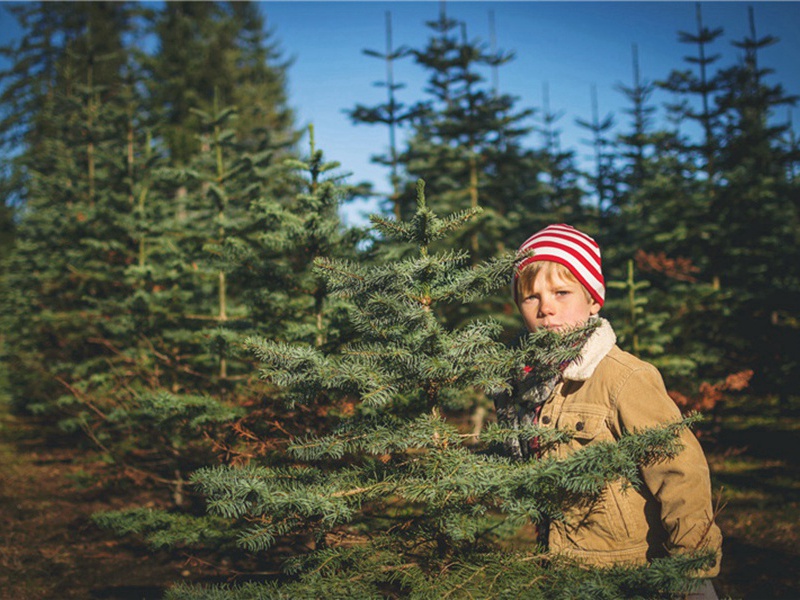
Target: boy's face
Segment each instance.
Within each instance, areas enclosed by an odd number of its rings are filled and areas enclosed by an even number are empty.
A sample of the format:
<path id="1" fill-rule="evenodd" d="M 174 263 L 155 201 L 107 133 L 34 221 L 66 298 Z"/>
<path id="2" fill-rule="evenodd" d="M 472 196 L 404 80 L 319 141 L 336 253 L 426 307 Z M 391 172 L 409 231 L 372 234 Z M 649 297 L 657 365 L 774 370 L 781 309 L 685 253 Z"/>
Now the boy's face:
<path id="1" fill-rule="evenodd" d="M 579 281 L 571 281 L 556 271 L 542 269 L 537 274 L 527 295 L 521 299 L 519 306 L 524 322 L 530 332 L 543 327 L 556 330 L 566 329 L 586 323 L 590 316 L 596 315 L 602 306 L 595 300 L 587 300 L 587 295 Z"/>

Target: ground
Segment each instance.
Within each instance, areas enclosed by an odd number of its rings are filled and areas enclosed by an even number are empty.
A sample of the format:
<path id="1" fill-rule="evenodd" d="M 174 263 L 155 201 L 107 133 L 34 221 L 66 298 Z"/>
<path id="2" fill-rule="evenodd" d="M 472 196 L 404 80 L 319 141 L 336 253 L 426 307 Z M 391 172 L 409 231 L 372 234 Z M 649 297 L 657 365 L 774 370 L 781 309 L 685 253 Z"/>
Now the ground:
<path id="1" fill-rule="evenodd" d="M 161 598 L 166 584 L 192 575 L 186 557 L 151 551 L 131 541 L 121 540 L 93 525 L 89 517 L 93 512 L 124 507 L 122 495 L 103 492 L 81 484 L 93 465 L 85 462 L 85 454 L 37 436 L 34 423 L 4 415 L 0 425 L 0 586 L 2 600 L 93 599 L 122 600 Z M 148 503 L 146 494 L 134 494 L 124 500 Z"/>
<path id="2" fill-rule="evenodd" d="M 91 513 L 159 501 L 151 492 L 130 488 L 111 493 L 86 484 L 88 474 L 104 466 L 88 461 L 85 453 L 39 435 L 35 422 L 3 414 L 0 423 L 0 595 L 3 600 L 93 599 L 122 600 L 160 599 L 166 587 L 179 580 L 197 581 L 219 573 L 214 569 L 178 553 L 151 551 L 133 539 L 121 539 L 92 525 Z M 746 412 L 733 405 L 722 415 L 724 426 L 710 426 L 701 438 L 707 450 L 716 489 L 721 489 L 723 507 L 717 519 L 725 535 L 723 571 L 715 583 L 721 598 L 770 599 L 800 599 L 798 509 L 800 494 L 797 445 L 800 420 L 794 410 L 772 403 L 765 410 Z"/>
<path id="3" fill-rule="evenodd" d="M 715 489 L 722 489 L 723 507 L 718 520 L 724 535 L 722 571 L 716 585 L 722 596 L 748 599 L 800 599 L 800 530 L 798 526 L 800 511 L 800 455 L 797 450 L 800 439 L 800 420 L 796 406 L 763 401 L 761 406 L 742 402 L 727 408 L 723 416 L 724 424 L 708 443 L 711 450 L 708 454 Z"/>

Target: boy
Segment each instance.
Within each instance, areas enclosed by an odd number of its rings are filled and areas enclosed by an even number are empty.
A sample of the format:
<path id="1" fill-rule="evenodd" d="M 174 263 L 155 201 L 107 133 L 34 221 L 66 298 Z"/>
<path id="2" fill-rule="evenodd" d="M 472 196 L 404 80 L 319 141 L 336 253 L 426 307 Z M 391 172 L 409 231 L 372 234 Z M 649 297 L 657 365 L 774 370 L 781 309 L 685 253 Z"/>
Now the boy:
<path id="1" fill-rule="evenodd" d="M 717 553 L 716 563 L 699 577 L 708 578 L 718 574 L 722 535 L 713 520 L 709 471 L 702 449 L 693 434 L 685 429 L 679 437 L 684 449 L 674 458 L 642 469 L 642 487 L 623 490 L 621 482 L 608 486 L 599 501 L 588 508 L 579 506 L 566 514 L 566 520 L 551 523 L 545 535 L 549 550 L 571 556 L 593 565 L 604 566 L 620 563 L 642 564 L 659 556 L 707 547 Z M 532 424 L 571 431 L 575 438 L 552 451 L 561 457 L 589 444 L 618 439 L 624 433 L 678 421 L 681 414 L 667 393 L 657 368 L 619 349 L 611 324 L 602 319 L 585 343 L 578 358 L 565 365 L 560 376 L 535 385 L 518 382 L 513 393 L 495 399 L 499 421 L 515 427 Z M 519 254 L 534 252 L 519 261 L 513 283 L 514 298 L 529 331 L 544 327 L 561 331 L 597 318 L 604 301 L 605 290 L 599 247 L 591 237 L 566 224 L 548 226 L 530 237 L 519 249 Z M 514 441 L 510 448 L 519 459 L 536 453 L 536 448 Z M 694 598 L 717 598 L 710 582 L 706 580 Z"/>

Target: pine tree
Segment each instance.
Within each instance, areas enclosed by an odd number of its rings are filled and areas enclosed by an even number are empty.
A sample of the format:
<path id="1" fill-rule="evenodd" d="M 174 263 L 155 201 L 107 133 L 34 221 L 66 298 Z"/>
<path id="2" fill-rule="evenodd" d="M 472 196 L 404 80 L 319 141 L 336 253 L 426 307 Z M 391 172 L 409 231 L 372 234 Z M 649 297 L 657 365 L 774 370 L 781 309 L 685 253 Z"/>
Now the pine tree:
<path id="1" fill-rule="evenodd" d="M 719 228 L 713 207 L 715 188 L 714 184 L 720 177 L 716 163 L 720 144 L 720 130 L 722 113 L 715 101 L 721 86 L 718 75 L 712 70 L 720 58 L 720 54 L 709 54 L 710 46 L 723 35 L 723 28 L 710 29 L 703 22 L 700 2 L 695 4 L 697 33 L 679 32 L 679 41 L 696 46 L 698 54 L 683 58 L 692 68 L 684 70 L 673 70 L 666 80 L 655 81 L 656 87 L 673 92 L 679 100 L 667 106 L 679 125 L 686 120 L 701 127 L 703 134 L 700 142 L 678 132 L 665 136 L 661 143 L 669 144 L 670 168 L 685 168 L 690 176 L 680 175 L 674 180 L 681 188 L 679 202 L 661 201 L 671 213 L 670 218 L 679 218 L 678 224 L 663 228 L 666 256 L 690 256 L 717 288 L 719 274 L 706 272 L 708 262 L 715 252 L 709 242 L 725 234 Z"/>
<path id="2" fill-rule="evenodd" d="M 183 497 L 182 471 L 215 462 L 210 449 L 221 450 L 236 460 L 253 448 L 252 440 L 274 435 L 272 425 L 288 419 L 271 406 L 274 394 L 246 374 L 253 371 L 252 359 L 240 352 L 244 335 L 268 334 L 284 341 L 312 341 L 316 347 L 336 347 L 341 343 L 343 312 L 336 302 L 330 302 L 323 282 L 311 273 L 312 261 L 321 254 L 352 258 L 360 238 L 358 231 L 344 230 L 337 211 L 348 191 L 334 172 L 339 163 L 324 161 L 322 151 L 315 148 L 311 128 L 311 151 L 307 160 L 283 159 L 280 149 L 270 147 L 269 135 L 261 144 L 241 143 L 235 133 L 235 109 L 217 107 L 213 113 L 200 115 L 204 124 L 204 152 L 196 156 L 187 169 L 163 171 L 166 179 L 187 189 L 180 213 L 172 218 L 172 237 L 178 249 L 174 268 L 185 274 L 180 292 L 188 306 L 209 310 L 207 314 L 176 313 L 143 330 L 154 355 L 163 356 L 174 347 L 172 359 L 157 378 L 146 377 L 144 391 L 120 395 L 118 407 L 109 418 L 113 429 L 124 424 L 125 443 L 145 446 L 161 458 L 159 481 L 173 484 L 176 499 Z M 150 299 L 140 295 L 141 309 L 158 317 L 156 300 L 164 294 L 157 293 Z M 299 189 L 292 201 L 281 196 L 287 189 Z M 158 283 L 159 270 L 156 264 L 149 275 Z M 186 275 L 196 278 L 194 287 L 186 284 Z M 133 389 L 129 380 L 124 389 Z"/>
<path id="3" fill-rule="evenodd" d="M 775 110 L 792 101 L 780 87 L 766 84 L 770 71 L 758 63 L 758 51 L 777 41 L 769 36 L 758 38 L 751 13 L 751 36 L 734 44 L 745 52 L 742 61 L 736 66 L 710 71 L 718 57 L 707 55 L 708 45 L 723 33 L 703 27 L 698 6 L 698 35 L 681 34 L 682 40 L 698 45 L 698 58 L 689 60 L 700 67 L 699 74 L 673 72 L 666 87 L 679 94 L 680 103 L 690 106 L 696 95 L 703 109 L 699 111 L 684 111 L 683 118 L 702 124 L 704 137 L 699 144 L 676 131 L 653 131 L 641 140 L 652 145 L 652 153 L 644 159 L 641 179 L 634 179 L 634 155 L 630 159 L 615 239 L 614 252 L 609 255 L 610 279 L 625 279 L 624 262 L 635 258 L 638 282 L 644 277 L 650 288 L 638 291 L 648 303 L 647 324 L 660 342 L 649 346 L 660 354 L 649 358 L 664 370 L 672 389 L 694 396 L 701 381 L 713 382 L 751 367 L 765 376 L 754 381 L 784 381 L 775 363 L 791 364 L 792 327 L 774 326 L 785 309 L 768 308 L 763 293 L 777 284 L 770 274 L 781 271 L 772 255 L 791 260 L 792 252 L 777 250 L 796 247 L 791 230 L 797 217 L 790 203 L 789 161 L 781 143 L 787 129 L 774 118 Z M 779 276 L 781 292 L 767 293 L 767 297 L 793 301 L 795 285 Z M 609 307 L 625 323 L 628 309 L 611 302 Z M 639 132 L 634 121 L 630 133 L 620 138 L 634 140 Z M 632 283 L 620 283 L 630 292 Z"/>
<path id="4" fill-rule="evenodd" d="M 426 24 L 433 31 L 425 49 L 411 49 L 415 61 L 429 73 L 426 91 L 431 98 L 419 102 L 411 109 L 418 115 L 413 119 L 412 132 L 400 157 L 409 178 L 407 186 L 411 189 L 416 178 L 424 179 L 435 192 L 436 204 L 456 212 L 481 205 L 485 212 L 463 239 L 454 238 L 455 245 L 470 249 L 474 260 L 490 257 L 504 250 L 504 241 L 517 225 L 513 217 L 535 212 L 536 175 L 541 167 L 534 154 L 523 149 L 521 139 L 530 130 L 523 122 L 533 111 L 514 109 L 515 98 L 488 87 L 480 69 L 496 69 L 513 59 L 513 54 L 489 50 L 484 42 L 469 39 L 465 24 L 447 16 L 443 5 L 438 19 Z"/>
<path id="5" fill-rule="evenodd" d="M 58 49 L 52 73 L 25 81 L 24 72 L 38 58 L 21 52 L 31 46 L 23 42 L 14 76 L 29 100 L 21 105 L 4 96 L 11 110 L 34 109 L 20 141 L 28 144 L 21 154 L 17 193 L 26 201 L 17 251 L 11 259 L 12 285 L 4 290 L 7 358 L 15 374 L 11 382 L 18 408 L 52 410 L 62 427 L 82 429 L 120 473 L 171 485 L 176 503 L 183 500 L 183 468 L 193 469 L 213 460 L 211 440 L 220 437 L 221 428 L 243 414 L 236 404 L 237 386 L 252 383 L 250 360 L 244 368 L 236 348 L 237 330 L 250 327 L 248 308 L 240 299 L 256 286 L 251 282 L 228 281 L 224 251 L 236 238 L 251 237 L 267 217 L 249 213 L 257 200 L 269 197 L 276 207 L 288 201 L 297 187 L 283 174 L 282 165 L 295 138 L 285 106 L 280 69 L 259 63 L 267 50 L 256 13 L 244 6 L 231 9 L 243 34 L 234 53 L 243 69 L 229 72 L 248 93 L 271 93 L 246 107 L 250 122 L 236 131 L 225 131 L 226 121 L 233 113 L 212 105 L 209 113 L 198 112 L 201 153 L 189 157 L 191 167 L 180 172 L 164 168 L 174 158 L 163 144 L 162 110 L 151 98 L 143 97 L 141 55 L 120 44 L 132 15 L 124 4 L 85 5 L 80 11 L 58 4 L 53 16 L 36 21 L 30 39 L 45 38 L 43 61 Z M 201 277 L 204 270 L 213 271 L 214 283 Z M 209 320 L 220 327 L 205 328 Z"/>
<path id="6" fill-rule="evenodd" d="M 220 53 L 223 42 L 220 38 L 224 35 L 229 49 L 231 32 L 219 20 L 220 3 L 210 2 L 196 3 L 188 2 L 166 3 L 163 11 L 152 12 L 150 16 L 152 30 L 160 41 L 157 55 L 143 61 L 145 69 L 151 74 L 150 83 L 153 102 L 163 113 L 162 135 L 175 165 L 185 165 L 193 155 L 200 150 L 198 137 L 199 119 L 191 110 L 207 110 L 212 101 L 215 90 L 220 87 L 217 78 L 225 76 L 220 64 L 211 62 L 224 60 Z M 230 104 L 225 94 L 230 88 L 230 81 L 224 88 L 222 104 Z"/>
<path id="7" fill-rule="evenodd" d="M 362 234 L 343 227 L 337 211 L 349 188 L 341 183 L 337 162 L 324 161 L 323 152 L 315 147 L 311 128 L 311 151 L 306 160 L 288 159 L 273 165 L 274 152 L 232 152 L 236 145 L 231 121 L 236 112 L 226 107 L 204 117 L 210 136 L 208 152 L 222 161 L 210 161 L 211 172 L 201 170 L 206 161 L 199 156 L 179 179 L 197 199 L 188 202 L 189 214 L 197 217 L 196 235 L 203 231 L 202 206 L 210 206 L 214 215 L 223 206 L 225 231 L 214 233 L 215 239 L 202 245 L 209 257 L 197 257 L 199 277 L 204 272 L 213 287 L 226 283 L 227 319 L 220 319 L 219 304 L 207 302 L 213 326 L 205 328 L 206 319 L 190 319 L 161 323 L 161 330 L 151 330 L 153 348 L 203 338 L 230 361 L 224 379 L 217 370 L 219 365 L 195 360 L 190 374 L 197 375 L 205 366 L 207 377 L 195 382 L 185 376 L 178 385 L 168 386 L 163 373 L 158 379 L 148 378 L 137 388 L 127 381 L 123 393 L 117 393 L 118 407 L 108 417 L 104 436 L 124 440 L 122 447 L 112 446 L 112 455 L 127 475 L 172 487 L 174 505 L 157 511 L 141 508 L 95 515 L 96 523 L 122 533 L 150 531 L 149 541 L 156 545 L 202 540 L 207 545 L 228 544 L 227 523 L 217 518 L 197 517 L 198 495 L 190 493 L 184 477 L 187 470 L 222 463 L 242 465 L 257 457 L 279 462 L 285 459 L 286 435 L 325 427 L 327 413 L 348 409 L 348 402 L 337 410 L 322 402 L 297 409 L 281 407 L 275 386 L 257 380 L 255 358 L 242 350 L 246 336 L 269 335 L 283 343 L 307 343 L 317 349 L 336 349 L 354 333 L 345 323 L 342 303 L 330 298 L 323 280 L 311 271 L 314 259 L 322 255 L 353 259 Z M 292 201 L 268 195 L 277 178 L 300 189 Z M 152 459 L 148 462 L 135 459 L 145 448 Z M 192 347 L 178 354 L 191 358 Z"/>
<path id="8" fill-rule="evenodd" d="M 646 80 L 642 81 L 639 63 L 638 47 L 635 43 L 632 47 L 633 75 L 633 83 L 630 87 L 619 83 L 616 87 L 630 102 L 630 108 L 622 110 L 632 118 L 630 134 L 620 136 L 619 141 L 627 147 L 626 151 L 622 152 L 622 156 L 630 162 L 629 173 L 626 179 L 626 185 L 635 188 L 639 187 L 645 176 L 645 161 L 648 151 L 652 145 L 652 140 L 649 136 L 652 129 L 652 117 L 656 110 L 649 102 L 655 87 L 653 82 Z"/>
<path id="9" fill-rule="evenodd" d="M 622 280 L 607 280 L 607 288 L 621 290 L 622 297 L 611 297 L 603 309 L 612 317 L 621 347 L 657 366 L 668 382 L 670 391 L 677 389 L 693 389 L 697 385 L 698 371 L 710 361 L 722 359 L 719 353 L 705 347 L 704 343 L 681 343 L 687 320 L 686 313 L 696 320 L 707 310 L 704 305 L 713 304 L 715 296 L 712 286 L 700 284 L 694 275 L 697 270 L 689 261 L 670 259 L 664 255 L 648 254 L 639 248 L 634 258 L 628 259 L 626 279 Z M 679 306 L 684 312 L 681 320 L 674 318 Z"/>
<path id="10" fill-rule="evenodd" d="M 684 81 L 685 87 L 670 84 L 672 91 L 683 90 L 679 104 L 686 104 L 677 114 L 674 104 L 666 106 L 677 118 L 675 131 L 654 129 L 650 117 L 656 109 L 647 101 L 657 85 L 642 79 L 639 68 L 638 49 L 634 46 L 632 86 L 617 84 L 617 89 L 628 99 L 629 107 L 624 111 L 632 117 L 627 129 L 616 137 L 623 150 L 618 159 L 621 183 L 613 217 L 609 220 L 604 255 L 604 269 L 609 287 L 623 291 L 622 297 L 611 296 L 605 309 L 618 328 L 622 347 L 657 365 L 664 375 L 670 390 L 695 390 L 706 372 L 724 359 L 724 352 L 696 327 L 717 319 L 725 301 L 707 271 L 710 259 L 709 238 L 716 229 L 709 212 L 708 162 L 698 159 L 700 146 L 680 132 L 680 127 L 688 118 L 699 119 L 706 115 L 707 132 L 716 132 L 709 112 L 695 114 L 688 111 L 690 90 L 697 91 L 697 81 L 686 83 L 692 77 L 689 72 L 671 75 L 670 82 Z M 713 58 L 701 68 L 700 80 L 712 75 L 704 70 Z M 712 39 L 701 43 L 700 54 L 705 57 L 705 45 Z M 710 87 L 704 100 L 711 101 Z M 681 39 L 686 41 L 688 34 L 681 34 Z"/>
<path id="11" fill-rule="evenodd" d="M 222 381 L 232 385 L 241 373 L 228 377 L 228 352 L 235 352 L 231 329 L 249 327 L 248 284 L 228 281 L 231 268 L 223 254 L 241 233 L 258 227 L 258 218 L 249 212 L 258 197 L 280 203 L 292 198 L 298 188 L 283 175 L 280 164 L 292 154 L 298 135 L 293 129 L 292 113 L 286 105 L 285 70 L 278 48 L 270 40 L 256 6 L 248 3 L 209 3 L 203 6 L 176 3 L 147 14 L 152 31 L 164 39 L 155 54 L 139 56 L 148 82 L 160 82 L 149 90 L 148 111 L 161 167 L 154 174 L 140 199 L 148 214 L 140 214 L 142 231 L 138 266 L 129 273 L 147 284 L 135 298 L 134 314 L 141 316 L 140 327 L 150 351 L 151 373 L 157 372 L 159 384 L 174 390 L 209 390 Z"/>
<path id="12" fill-rule="evenodd" d="M 116 385 L 109 399 L 112 407 L 94 429 L 94 438 L 126 474 L 172 486 L 175 503 L 183 503 L 183 472 L 214 460 L 212 450 L 224 426 L 245 413 L 237 402 L 242 368 L 236 350 L 238 331 L 247 326 L 247 310 L 237 299 L 237 290 L 228 279 L 229 270 L 222 259 L 222 249 L 254 226 L 250 211 L 251 202 L 265 192 L 274 170 L 269 169 L 274 150 L 269 148 L 255 156 L 239 150 L 233 129 L 228 126 L 236 111 L 214 106 L 214 112 L 200 115 L 204 126 L 202 151 L 185 170 L 162 169 L 152 184 L 156 189 L 165 187 L 177 181 L 187 189 L 181 205 L 165 209 L 165 197 L 154 203 L 155 212 L 139 205 L 138 219 L 162 217 L 160 224 L 136 229 L 137 233 L 160 233 L 160 237 L 138 239 L 138 263 L 132 264 L 125 274 L 135 289 L 128 302 L 106 307 L 110 314 L 118 314 L 130 330 L 122 340 L 134 340 L 126 371 L 112 373 Z M 141 201 L 154 200 L 148 189 L 141 189 Z M 147 460 L 139 459 L 142 449 L 149 451 Z"/>
<path id="13" fill-rule="evenodd" d="M 610 114 L 600 119 L 596 86 L 592 84 L 591 91 L 592 120 L 576 119 L 576 124 L 590 132 L 593 136 L 589 141 L 594 151 L 594 174 L 587 175 L 594 192 L 597 216 L 596 227 L 602 237 L 608 227 L 607 222 L 613 205 L 617 203 L 617 175 L 614 163 L 613 143 L 609 135 L 614 125 L 614 116 Z"/>
<path id="14" fill-rule="evenodd" d="M 720 58 L 719 54 L 708 54 L 708 48 L 724 33 L 722 28 L 710 29 L 703 24 L 701 2 L 696 2 L 696 11 L 697 33 L 679 32 L 679 40 L 683 43 L 697 45 L 697 55 L 685 57 L 685 61 L 692 65 L 696 65 L 697 73 L 693 73 L 691 69 L 671 72 L 667 80 L 657 82 L 658 87 L 682 94 L 699 97 L 701 104 L 699 112 L 686 103 L 681 105 L 684 109 L 683 116 L 698 123 L 702 127 L 704 134 L 702 143 L 692 145 L 692 149 L 699 151 L 704 160 L 706 174 L 710 180 L 714 179 L 716 171 L 714 164 L 714 156 L 717 150 L 716 141 L 720 114 L 713 104 L 713 96 L 719 89 L 719 83 L 708 71 Z"/>
<path id="15" fill-rule="evenodd" d="M 229 96 L 222 96 L 219 101 L 238 107 L 240 118 L 237 123 L 237 135 L 246 150 L 252 152 L 259 150 L 265 143 L 279 151 L 286 152 L 292 150 L 302 134 L 295 129 L 293 112 L 288 105 L 287 69 L 291 62 L 284 58 L 281 48 L 268 29 L 265 19 L 259 11 L 259 4 L 251 2 L 229 2 L 227 8 L 233 21 L 236 33 L 233 45 L 235 52 L 230 64 L 224 69 L 233 80 Z"/>
<path id="16" fill-rule="evenodd" d="M 150 28 L 159 41 L 157 53 L 143 58 L 143 65 L 148 75 L 149 94 L 163 121 L 161 132 L 173 166 L 186 166 L 193 155 L 202 150 L 198 135 L 202 124 L 196 110 L 210 112 L 216 97 L 221 106 L 237 106 L 243 113 L 237 127 L 237 136 L 243 143 L 250 134 L 259 141 L 266 134 L 270 135 L 274 146 L 291 146 L 297 139 L 292 129 L 293 115 L 286 102 L 285 62 L 277 45 L 271 41 L 255 4 L 235 2 L 170 2 L 150 14 Z"/>
<path id="17" fill-rule="evenodd" d="M 23 22 L 31 19 L 35 28 L 20 45 L 7 94 L 13 89 L 17 94 L 3 98 L 11 116 L 29 108 L 32 112 L 21 119 L 18 127 L 5 128 L 8 141 L 23 144 L 12 168 L 11 193 L 23 204 L 17 248 L 8 265 L 9 275 L 5 297 L 6 341 L 11 363 L 13 396 L 18 407 L 53 406 L 75 379 L 86 378 L 105 370 L 106 349 L 97 341 L 105 339 L 113 324 L 99 317 L 100 302 L 126 294 L 119 282 L 130 251 L 122 220 L 128 211 L 128 188 L 119 169 L 125 155 L 119 117 L 122 108 L 118 95 L 126 57 L 119 43 L 129 17 L 124 5 L 98 4 L 71 11 L 65 5 L 31 7 L 18 13 Z M 28 81 L 24 74 L 29 72 L 37 74 Z"/>
<path id="18" fill-rule="evenodd" d="M 404 104 L 396 100 L 396 92 L 406 86 L 395 82 L 394 75 L 394 65 L 395 61 L 409 55 L 409 50 L 404 46 L 394 48 L 392 34 L 391 13 L 386 11 L 386 49 L 384 54 L 370 49 L 363 50 L 366 55 L 382 59 L 386 65 L 386 80 L 375 84 L 387 88 L 387 103 L 376 106 L 369 107 L 359 104 L 348 113 L 354 123 L 374 124 L 378 123 L 387 125 L 389 132 L 389 155 L 373 156 L 373 161 L 390 167 L 390 180 L 393 191 L 390 200 L 392 213 L 399 219 L 401 208 L 399 201 L 401 180 L 399 169 L 399 164 L 397 140 L 397 131 L 407 121 L 415 116 L 414 111 L 406 110 Z"/>
<path id="19" fill-rule="evenodd" d="M 440 218 L 428 208 L 420 183 L 417 212 L 409 222 L 373 216 L 373 223 L 381 234 L 416 246 L 415 256 L 376 267 L 323 258 L 316 263 L 332 292 L 352 302 L 351 318 L 362 339 L 330 355 L 310 345 L 292 345 L 253 338 L 249 345 L 262 361 L 264 376 L 284 389 L 287 401 L 300 405 L 320 398 L 356 400 L 356 408 L 330 435 L 296 437 L 289 448 L 290 464 L 207 468 L 196 473 L 193 480 L 207 498 L 210 515 L 204 520 L 222 519 L 228 522 L 228 533 L 250 552 L 265 552 L 288 537 L 313 535 L 317 550 L 291 559 L 286 565 L 286 576 L 270 582 L 209 589 L 178 586 L 170 591 L 169 598 L 278 596 L 282 597 L 347 596 L 439 598 L 448 594 L 481 597 L 552 597 L 554 588 L 563 597 L 625 597 L 632 589 L 646 597 L 684 589 L 687 570 L 702 564 L 704 557 L 680 557 L 658 562 L 648 569 L 589 570 L 533 552 L 504 552 L 498 542 L 530 519 L 558 518 L 565 506 L 600 493 L 605 484 L 622 476 L 636 481 L 638 464 L 672 454 L 676 428 L 649 431 L 561 461 L 516 462 L 498 454 L 493 445 L 516 436 L 537 436 L 547 445 L 564 440 L 537 427 L 514 431 L 493 425 L 479 436 L 462 432 L 444 416 L 477 387 L 489 393 L 506 389 L 512 376 L 528 364 L 544 377 L 554 372 L 563 360 L 574 357 L 588 331 L 579 329 L 564 336 L 546 331 L 528 337 L 512 349 L 496 341 L 500 328 L 490 321 L 476 321 L 458 330 L 445 329 L 433 310 L 439 303 L 471 300 L 506 282 L 514 267 L 513 254 L 469 269 L 467 252 L 435 252 L 431 245 L 475 216 L 477 209 Z M 142 512 L 137 530 L 149 530 L 157 543 L 183 533 Z"/>
<path id="20" fill-rule="evenodd" d="M 543 168 L 541 178 L 544 182 L 544 199 L 534 204 L 535 209 L 531 210 L 531 201 L 525 202 L 516 218 L 523 224 L 517 237 L 522 240 L 531 232 L 536 231 L 549 224 L 556 222 L 582 223 L 586 221 L 585 210 L 582 203 L 584 195 L 578 185 L 579 172 L 575 163 L 575 151 L 563 149 L 561 142 L 561 129 L 557 128 L 557 123 L 564 115 L 564 111 L 552 111 L 550 105 L 550 89 L 548 83 L 544 83 L 542 90 L 542 107 L 540 119 L 541 125 L 535 128 L 543 137 L 544 141 L 542 153 Z M 528 223 L 523 217 L 525 213 L 536 215 L 537 221 Z"/>

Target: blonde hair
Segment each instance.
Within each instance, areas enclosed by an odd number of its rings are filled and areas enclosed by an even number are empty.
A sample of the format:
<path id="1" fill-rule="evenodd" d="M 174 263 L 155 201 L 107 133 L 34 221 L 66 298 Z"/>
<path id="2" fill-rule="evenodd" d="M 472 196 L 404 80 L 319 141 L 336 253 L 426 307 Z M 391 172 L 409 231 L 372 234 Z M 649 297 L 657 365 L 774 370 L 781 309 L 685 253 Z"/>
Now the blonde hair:
<path id="1" fill-rule="evenodd" d="M 560 263 L 547 260 L 541 260 L 530 263 L 522 268 L 517 277 L 515 284 L 515 293 L 518 304 L 529 295 L 533 292 L 534 283 L 540 271 L 550 283 L 556 277 L 560 277 L 565 280 L 572 283 L 576 282 L 580 284 L 588 303 L 592 303 L 594 300 L 588 290 L 575 276 L 570 269 Z"/>

